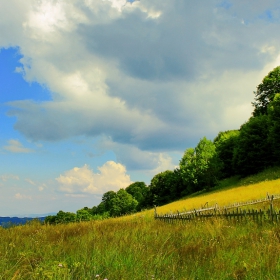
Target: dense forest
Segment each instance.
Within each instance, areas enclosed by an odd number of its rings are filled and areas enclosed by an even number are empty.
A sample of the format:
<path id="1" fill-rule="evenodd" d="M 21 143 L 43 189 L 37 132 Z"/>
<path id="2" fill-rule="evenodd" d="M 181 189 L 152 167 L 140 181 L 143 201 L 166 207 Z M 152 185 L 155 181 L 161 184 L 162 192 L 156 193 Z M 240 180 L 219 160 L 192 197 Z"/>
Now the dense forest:
<path id="1" fill-rule="evenodd" d="M 154 176 L 148 186 L 143 182 L 136 182 L 123 189 L 116 192 L 110 191 L 104 193 L 100 204 L 91 208 L 85 207 L 74 213 L 60 211 L 54 216 L 48 216 L 44 221 L 51 224 L 56 223 L 63 223 L 96 219 L 102 219 L 124 215 L 151 208 L 155 205 L 160 206 L 196 192 L 204 190 L 208 191 L 218 184 L 219 180 L 235 176 L 243 177 L 257 173 L 269 167 L 280 165 L 280 65 L 266 75 L 254 93 L 255 97 L 252 103 L 254 109 L 251 117 L 238 130 L 220 131 L 213 141 L 203 137 L 199 142 L 195 148 L 188 148 L 179 163 L 179 167 L 173 171 L 169 170 L 160 173 Z"/>

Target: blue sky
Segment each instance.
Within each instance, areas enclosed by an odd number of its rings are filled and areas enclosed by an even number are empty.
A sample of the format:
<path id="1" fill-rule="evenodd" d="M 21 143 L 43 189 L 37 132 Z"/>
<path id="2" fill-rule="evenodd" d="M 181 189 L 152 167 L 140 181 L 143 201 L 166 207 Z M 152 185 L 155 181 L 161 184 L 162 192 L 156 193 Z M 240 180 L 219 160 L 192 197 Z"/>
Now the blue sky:
<path id="1" fill-rule="evenodd" d="M 279 1 L 254 1 L 254 7 L 249 2 L 208 0 L 202 1 L 169 0 L 161 1 L 90 0 L 58 1 L 12 0 L 0 2 L 0 216 L 43 214 L 61 210 L 74 212 L 85 206 L 91 207 L 98 204 L 106 191 L 124 188 L 134 181 L 144 181 L 148 184 L 154 175 L 165 170 L 174 170 L 186 148 L 195 146 L 203 136 L 212 139 L 221 131 L 239 128 L 250 116 L 252 111 L 253 91 L 267 73 L 280 64 L 280 39 L 274 35 L 279 33 L 280 13 Z"/>

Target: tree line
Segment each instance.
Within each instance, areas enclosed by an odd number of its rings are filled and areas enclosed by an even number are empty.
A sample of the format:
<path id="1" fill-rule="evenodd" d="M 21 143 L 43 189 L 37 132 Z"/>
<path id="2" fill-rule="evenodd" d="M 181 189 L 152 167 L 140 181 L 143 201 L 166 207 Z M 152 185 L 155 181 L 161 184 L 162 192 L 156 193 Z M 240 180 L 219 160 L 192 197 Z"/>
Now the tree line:
<path id="1" fill-rule="evenodd" d="M 143 182 L 137 182 L 133 183 L 126 188 L 116 192 L 110 191 L 103 194 L 101 203 L 91 208 L 85 207 L 74 213 L 60 211 L 54 216 L 49 216 L 44 220 L 49 223 L 63 223 L 79 221 L 85 221 L 93 219 L 101 219 L 129 214 L 153 207 L 155 205 L 160 206 L 202 190 L 211 190 L 222 179 L 231 177 L 236 175 L 242 177 L 257 173 L 269 167 L 280 165 L 280 65 L 270 72 L 264 78 L 254 93 L 255 97 L 252 103 L 254 109 L 251 117 L 237 130 L 231 130 L 219 132 L 212 142 L 204 136 L 199 142 L 195 148 L 188 148 L 184 153 L 182 158 L 179 163 L 179 167 L 172 171 L 168 170 L 155 175 L 148 186 Z"/>

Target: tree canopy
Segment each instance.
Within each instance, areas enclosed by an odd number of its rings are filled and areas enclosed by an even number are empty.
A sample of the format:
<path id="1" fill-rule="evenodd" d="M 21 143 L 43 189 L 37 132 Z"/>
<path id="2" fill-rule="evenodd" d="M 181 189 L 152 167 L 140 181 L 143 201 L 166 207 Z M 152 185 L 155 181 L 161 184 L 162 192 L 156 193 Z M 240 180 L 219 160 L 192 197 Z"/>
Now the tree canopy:
<path id="1" fill-rule="evenodd" d="M 188 186 L 192 191 L 198 191 L 204 188 L 208 189 L 214 186 L 218 179 L 221 166 L 221 164 L 216 154 L 216 148 L 213 142 L 204 137 L 199 142 L 195 149 L 191 148 L 186 150 L 183 157 L 180 162 L 180 170 L 181 168 L 183 178 Z"/>
<path id="2" fill-rule="evenodd" d="M 216 152 L 219 159 L 222 164 L 221 165 L 221 176 L 222 178 L 226 178 L 234 175 L 235 171 L 233 165 L 233 160 L 234 148 L 235 150 L 237 140 L 240 133 L 240 131 L 238 130 L 230 130 L 228 131 L 220 132 L 216 138 L 214 139 L 214 143 L 216 147 Z"/>
<path id="3" fill-rule="evenodd" d="M 256 116 L 265 114 L 269 113 L 267 112 L 268 104 L 272 101 L 273 101 L 275 94 L 280 93 L 280 66 L 279 66 L 275 68 L 266 76 L 263 78 L 262 83 L 257 86 L 257 90 L 258 91 L 254 92 L 255 96 L 255 102 L 252 103 L 254 107 L 254 110 L 253 115 Z"/>
<path id="4" fill-rule="evenodd" d="M 172 201 L 181 196 L 178 196 L 178 189 L 180 192 L 180 188 L 181 178 L 177 172 L 175 171 L 167 170 L 165 171 L 155 175 L 152 179 L 149 187 L 150 195 L 150 199 L 152 199 L 151 206 L 156 205 L 162 205 Z"/>
<path id="5" fill-rule="evenodd" d="M 270 103 L 268 107 L 269 125 L 268 142 L 271 147 L 272 151 L 273 160 L 276 164 L 280 164 L 280 93 L 279 93 L 275 95 L 274 100 Z"/>
<path id="6" fill-rule="evenodd" d="M 261 115 L 256 117 L 251 117 L 246 123 L 242 125 L 240 129 L 240 133 L 237 139 L 236 145 L 234 149 L 233 163 L 236 173 L 242 176 L 245 176 L 256 173 L 262 170 L 270 165 L 272 160 L 271 151 L 271 147 L 268 141 L 268 134 L 269 130 L 268 123 L 268 115 Z"/>
<path id="7" fill-rule="evenodd" d="M 119 216 L 135 212 L 138 203 L 137 200 L 134 199 L 133 196 L 126 192 L 124 189 L 120 189 L 112 199 L 111 202 L 110 215 L 113 217 Z"/>

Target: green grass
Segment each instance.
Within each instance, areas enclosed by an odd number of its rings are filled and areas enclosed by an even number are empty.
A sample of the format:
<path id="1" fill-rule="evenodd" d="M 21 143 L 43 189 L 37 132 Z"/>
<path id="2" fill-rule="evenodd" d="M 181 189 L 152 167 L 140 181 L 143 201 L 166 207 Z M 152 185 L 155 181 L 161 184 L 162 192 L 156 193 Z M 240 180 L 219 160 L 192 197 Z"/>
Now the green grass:
<path id="1" fill-rule="evenodd" d="M 255 223 L 233 224 L 223 220 L 217 220 L 205 222 L 189 223 L 183 225 L 169 224 L 138 217 L 130 220 L 118 219 L 113 219 L 105 221 L 53 226 L 43 226 L 35 224 L 0 230 L 1 238 L 0 279 L 97 279 L 96 274 L 100 275 L 99 279 L 132 279 L 136 280 L 151 279 L 272 279 L 279 279 L 280 267 L 280 226 L 271 224 L 259 225 Z"/>
<path id="2" fill-rule="evenodd" d="M 6 229 L 0 228 L 0 280 L 13 279 L 41 279 L 62 279 L 85 280 L 89 279 L 128 280 L 143 280 L 147 279 L 162 280 L 208 280 L 261 279 L 270 280 L 279 279 L 280 271 L 280 224 L 245 222 L 231 222 L 221 219 L 186 223 L 182 224 L 169 224 L 154 220 L 150 211 L 121 218 L 53 226 L 40 224 L 35 222 L 24 226 L 13 227 Z M 266 178 L 271 173 L 271 178 L 276 178 L 275 171 L 270 171 L 265 174 L 260 174 L 253 179 Z M 226 196 L 228 191 L 232 193 L 233 189 L 224 190 Z"/>

